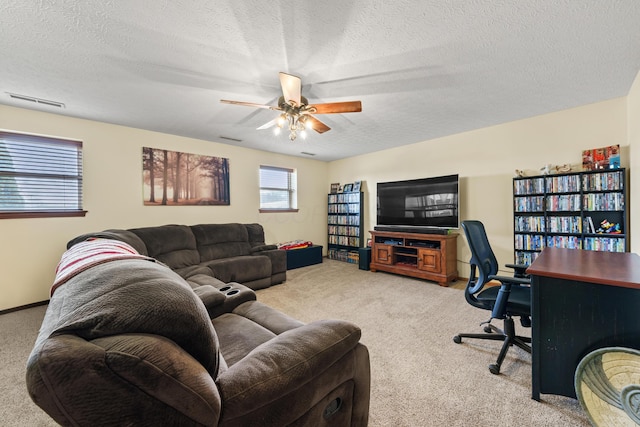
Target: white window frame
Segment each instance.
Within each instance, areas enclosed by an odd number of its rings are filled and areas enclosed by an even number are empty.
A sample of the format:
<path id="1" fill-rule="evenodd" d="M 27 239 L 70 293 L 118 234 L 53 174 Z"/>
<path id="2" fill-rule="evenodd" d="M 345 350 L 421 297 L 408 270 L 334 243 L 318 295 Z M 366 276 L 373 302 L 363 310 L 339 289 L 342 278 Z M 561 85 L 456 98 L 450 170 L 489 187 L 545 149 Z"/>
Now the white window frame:
<path id="1" fill-rule="evenodd" d="M 259 177 L 260 181 L 260 212 L 298 212 L 297 205 L 297 173 L 295 169 L 290 168 L 262 165 L 260 165 Z M 277 207 L 267 206 L 263 198 L 263 192 L 273 192 L 286 192 L 287 207 Z M 263 177 L 263 172 L 268 172 L 274 174 L 282 174 L 284 179 L 284 174 L 286 174 L 286 186 L 273 186 L 273 182 L 264 182 Z M 268 185 L 272 183 L 272 187 Z"/>
<path id="2" fill-rule="evenodd" d="M 86 212 L 82 206 L 82 195 L 83 191 L 82 180 L 82 141 L 9 131 L 0 129 L 0 219 L 85 216 Z"/>

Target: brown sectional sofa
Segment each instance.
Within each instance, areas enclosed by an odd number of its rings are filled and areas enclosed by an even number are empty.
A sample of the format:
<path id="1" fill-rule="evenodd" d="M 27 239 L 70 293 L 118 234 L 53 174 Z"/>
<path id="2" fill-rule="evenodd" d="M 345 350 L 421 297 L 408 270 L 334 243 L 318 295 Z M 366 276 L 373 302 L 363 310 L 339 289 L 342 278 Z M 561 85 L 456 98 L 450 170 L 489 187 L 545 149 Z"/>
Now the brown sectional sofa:
<path id="1" fill-rule="evenodd" d="M 276 245 L 266 245 L 263 227 L 256 223 L 250 224 L 228 223 L 229 224 L 168 225 L 122 230 L 114 229 L 90 233 L 76 237 L 67 244 L 67 248 L 90 237 L 99 237 L 124 241 L 136 249 L 140 254 L 150 256 L 165 264 L 185 279 L 200 274 L 209 275 L 225 283 L 236 282 L 255 290 L 284 282 L 286 278 L 286 252 L 278 249 Z"/>
<path id="2" fill-rule="evenodd" d="M 257 301 L 255 292 L 240 283 L 223 283 L 209 273 L 232 274 L 217 268 L 216 241 L 202 241 L 195 247 L 202 260 L 196 266 L 192 239 L 180 240 L 188 234 L 183 226 L 166 226 L 160 234 L 145 229 L 100 232 L 97 240 L 78 239 L 82 244 L 65 253 L 74 255 L 65 265 L 76 270 L 55 287 L 39 334 L 27 364 L 27 387 L 32 400 L 61 425 L 86 426 L 108 425 L 173 426 L 367 426 L 370 392 L 370 370 L 368 350 L 360 341 L 361 330 L 351 323 L 337 320 L 322 320 L 305 324 Z M 83 268 L 76 265 L 75 259 L 88 259 L 92 245 L 120 244 L 108 236 L 159 256 L 162 262 L 138 254 L 102 260 L 102 252 L 91 254 L 100 260 Z M 175 245 L 154 240 L 161 234 L 173 237 Z M 235 241 L 232 246 L 246 247 Z"/>

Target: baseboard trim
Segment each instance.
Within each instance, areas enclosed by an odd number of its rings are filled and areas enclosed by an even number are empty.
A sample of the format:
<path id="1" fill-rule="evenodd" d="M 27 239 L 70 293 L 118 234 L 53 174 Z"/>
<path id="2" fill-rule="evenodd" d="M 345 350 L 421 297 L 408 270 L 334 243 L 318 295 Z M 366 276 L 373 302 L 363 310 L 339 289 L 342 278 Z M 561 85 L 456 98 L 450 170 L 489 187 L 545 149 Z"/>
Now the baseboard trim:
<path id="1" fill-rule="evenodd" d="M 49 302 L 49 300 L 46 300 L 38 302 L 29 304 L 8 309 L 2 310 L 0 310 L 0 315 L 6 314 L 27 309 L 44 305 L 47 305 Z"/>

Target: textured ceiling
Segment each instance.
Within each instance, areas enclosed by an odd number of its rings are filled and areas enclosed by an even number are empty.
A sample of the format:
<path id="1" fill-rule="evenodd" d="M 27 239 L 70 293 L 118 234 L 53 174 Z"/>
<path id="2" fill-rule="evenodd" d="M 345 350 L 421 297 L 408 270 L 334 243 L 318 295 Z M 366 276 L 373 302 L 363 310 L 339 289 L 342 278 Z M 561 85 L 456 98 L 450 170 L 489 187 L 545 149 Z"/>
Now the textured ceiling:
<path id="1" fill-rule="evenodd" d="M 328 161 L 444 136 L 626 95 L 640 67 L 640 0 L 335 0 L 323 1 L 205 0 L 85 0 L 0 0 L 0 103 L 297 156 L 307 156 Z M 317 116 L 333 129 L 323 135 L 312 132 L 306 140 L 289 141 L 286 133 L 276 136 L 269 130 L 255 130 L 276 116 L 274 111 L 219 103 L 220 98 L 274 105 L 281 92 L 278 79 L 279 70 L 302 77 L 303 93 L 311 103 L 362 100 L 363 112 Z M 64 103 L 63 109 L 10 98 L 8 92 Z"/>

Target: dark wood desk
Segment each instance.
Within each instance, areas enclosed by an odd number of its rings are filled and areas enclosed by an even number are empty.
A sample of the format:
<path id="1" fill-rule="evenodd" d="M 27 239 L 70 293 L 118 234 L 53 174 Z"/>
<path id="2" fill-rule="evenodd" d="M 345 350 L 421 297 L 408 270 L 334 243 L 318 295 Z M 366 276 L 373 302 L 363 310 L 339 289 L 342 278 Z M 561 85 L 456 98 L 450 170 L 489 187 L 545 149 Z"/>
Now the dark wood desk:
<path id="1" fill-rule="evenodd" d="M 609 346 L 622 346 L 640 349 L 640 256 L 632 253 L 615 253 L 553 248 L 546 248 L 527 270 L 532 276 L 532 398 L 539 401 L 541 393 L 557 394 L 575 398 L 574 376 L 577 365 L 584 356 L 594 349 Z"/>

